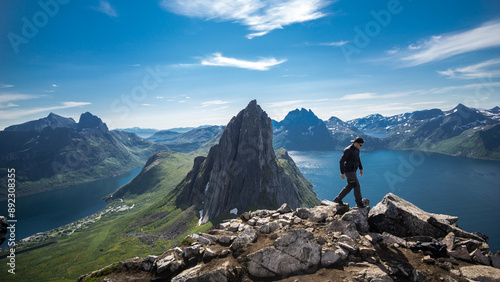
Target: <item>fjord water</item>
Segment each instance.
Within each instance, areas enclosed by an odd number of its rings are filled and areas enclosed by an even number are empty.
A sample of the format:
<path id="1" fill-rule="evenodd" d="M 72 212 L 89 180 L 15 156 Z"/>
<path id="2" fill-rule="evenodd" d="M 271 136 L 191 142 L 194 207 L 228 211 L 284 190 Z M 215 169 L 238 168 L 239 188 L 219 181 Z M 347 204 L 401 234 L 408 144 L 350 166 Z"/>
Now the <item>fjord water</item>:
<path id="1" fill-rule="evenodd" d="M 425 153 L 421 152 L 380 150 L 369 152 L 361 151 L 361 158 L 364 169 L 364 175 L 359 178 L 363 198 L 369 198 L 372 206 L 380 202 L 387 193 L 391 192 L 428 212 L 459 216 L 458 223 L 459 227 L 469 232 L 480 232 L 489 236 L 489 244 L 492 251 L 500 250 L 500 161 L 491 161 L 449 156 L 435 153 Z M 342 151 L 290 151 L 290 155 L 306 178 L 314 185 L 314 189 L 321 200 L 332 200 L 346 184 L 345 180 L 340 179 L 339 161 Z M 344 200 L 352 206 L 356 205 L 352 191 Z"/>
<path id="2" fill-rule="evenodd" d="M 60 189 L 22 197 L 16 199 L 16 241 L 37 233 L 50 230 L 78 220 L 90 215 L 106 207 L 106 203 L 102 198 L 112 193 L 135 177 L 141 171 L 140 167 L 127 173 L 117 176 L 91 182 Z M 2 201 L 0 206 L 6 206 L 6 201 Z M 2 244 L 2 247 L 6 247 L 7 241 Z"/>

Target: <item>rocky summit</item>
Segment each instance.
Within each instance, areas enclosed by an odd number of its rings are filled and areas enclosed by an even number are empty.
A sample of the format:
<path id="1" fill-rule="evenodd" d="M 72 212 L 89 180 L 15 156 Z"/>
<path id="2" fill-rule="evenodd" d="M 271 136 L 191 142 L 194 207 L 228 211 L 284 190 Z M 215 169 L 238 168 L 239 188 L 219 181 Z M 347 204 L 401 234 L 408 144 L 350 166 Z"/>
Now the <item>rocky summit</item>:
<path id="1" fill-rule="evenodd" d="M 393 194 L 387 194 L 381 202 L 371 209 L 368 200 L 364 200 L 366 208 L 351 208 L 326 201 L 315 207 L 293 209 L 286 203 L 276 210 L 259 210 L 244 213 L 238 219 L 226 220 L 206 233 L 193 234 L 185 238 L 182 244 L 158 256 L 152 255 L 145 258 L 134 258 L 113 264 L 102 269 L 82 276 L 78 281 L 278 281 L 472 281 L 500 281 L 500 253 L 492 253 L 487 245 L 487 236 L 462 230 L 456 225 L 458 218 L 426 212 Z"/>
<path id="2" fill-rule="evenodd" d="M 273 146 L 273 132 L 271 120 L 254 99 L 228 123 L 218 144 L 211 148 L 207 157 L 199 157 L 195 159 L 193 169 L 181 183 L 178 188 L 181 192 L 177 199 L 177 205 L 186 208 L 194 205 L 199 214 L 201 224 L 205 223 L 223 214 L 240 214 L 249 209 L 266 208 L 276 208 L 283 203 L 287 203 L 293 208 L 304 206 L 313 206 L 320 203 L 311 185 L 300 173 L 286 153 L 282 155 L 286 158 L 286 163 L 292 167 L 290 171 L 285 164 L 278 162 Z"/>

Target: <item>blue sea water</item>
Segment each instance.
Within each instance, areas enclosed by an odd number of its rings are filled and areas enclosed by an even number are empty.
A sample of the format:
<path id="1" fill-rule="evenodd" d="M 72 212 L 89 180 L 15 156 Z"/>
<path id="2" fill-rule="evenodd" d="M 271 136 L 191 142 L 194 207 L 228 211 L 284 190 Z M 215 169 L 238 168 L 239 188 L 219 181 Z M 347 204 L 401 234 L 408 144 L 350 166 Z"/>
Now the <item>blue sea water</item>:
<path id="1" fill-rule="evenodd" d="M 119 176 L 118 176 L 77 185 L 70 187 L 17 198 L 15 215 L 17 220 L 16 227 L 16 240 L 20 240 L 37 233 L 47 231 L 62 226 L 90 215 L 106 207 L 106 203 L 102 198 L 112 193 L 135 177 L 142 169 L 138 168 Z M 5 212 L 7 209 L 7 201 L 1 201 L 0 206 Z M 7 240 L 2 244 L 2 248 L 7 246 Z"/>
<path id="2" fill-rule="evenodd" d="M 458 226 L 469 232 L 480 232 L 489 236 L 489 244 L 492 251 L 500 250 L 500 161 L 492 161 L 448 156 L 443 154 L 408 151 L 402 151 L 380 150 L 381 151 L 361 152 L 361 158 L 364 169 L 364 175 L 359 177 L 363 198 L 369 198 L 373 207 L 388 193 L 391 192 L 428 212 L 459 216 Z M 339 160 L 341 155 L 341 151 L 290 151 L 290 155 L 306 178 L 314 185 L 314 189 L 321 200 L 325 199 L 332 200 L 346 184 L 345 180 L 340 180 Z M 352 206 L 356 205 L 352 191 L 344 200 Z"/>

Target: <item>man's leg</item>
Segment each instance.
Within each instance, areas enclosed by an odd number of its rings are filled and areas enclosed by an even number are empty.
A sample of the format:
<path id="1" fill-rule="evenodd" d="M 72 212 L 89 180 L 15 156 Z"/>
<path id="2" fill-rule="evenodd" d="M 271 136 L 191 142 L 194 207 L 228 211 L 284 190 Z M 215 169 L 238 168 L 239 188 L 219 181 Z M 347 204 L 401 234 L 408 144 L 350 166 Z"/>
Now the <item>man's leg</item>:
<path id="1" fill-rule="evenodd" d="M 356 177 L 356 184 L 353 189 L 354 189 L 354 193 L 355 199 L 356 204 L 360 207 L 364 207 L 363 203 L 362 202 L 362 197 L 360 187 L 359 181 L 358 181 Z"/>
<path id="2" fill-rule="evenodd" d="M 356 177 L 356 173 L 354 172 L 348 172 L 346 173 L 345 173 L 347 181 L 347 184 L 336 197 L 335 196 L 334 202 L 342 201 L 342 200 L 357 184 L 359 187 L 359 184 Z M 353 178 L 354 176 L 354 180 Z"/>

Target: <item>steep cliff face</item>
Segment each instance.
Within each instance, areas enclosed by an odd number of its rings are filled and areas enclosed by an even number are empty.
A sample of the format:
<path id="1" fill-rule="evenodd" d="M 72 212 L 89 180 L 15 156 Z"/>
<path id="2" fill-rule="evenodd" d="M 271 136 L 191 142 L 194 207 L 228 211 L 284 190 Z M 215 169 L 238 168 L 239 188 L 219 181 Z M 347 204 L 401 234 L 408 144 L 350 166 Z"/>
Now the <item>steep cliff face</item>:
<path id="1" fill-rule="evenodd" d="M 254 99 L 249 105 L 230 121 L 221 137 L 219 144 L 212 147 L 207 157 L 196 159 L 193 169 L 181 184 L 182 191 L 177 200 L 177 204 L 187 207 L 194 204 L 200 215 L 200 223 L 204 223 L 224 213 L 229 212 L 239 214 L 250 208 L 267 208 L 276 207 L 286 202 L 294 208 L 304 205 L 312 205 L 319 202 L 312 187 L 292 179 L 277 159 L 272 144 L 273 134 L 271 120 Z"/>

